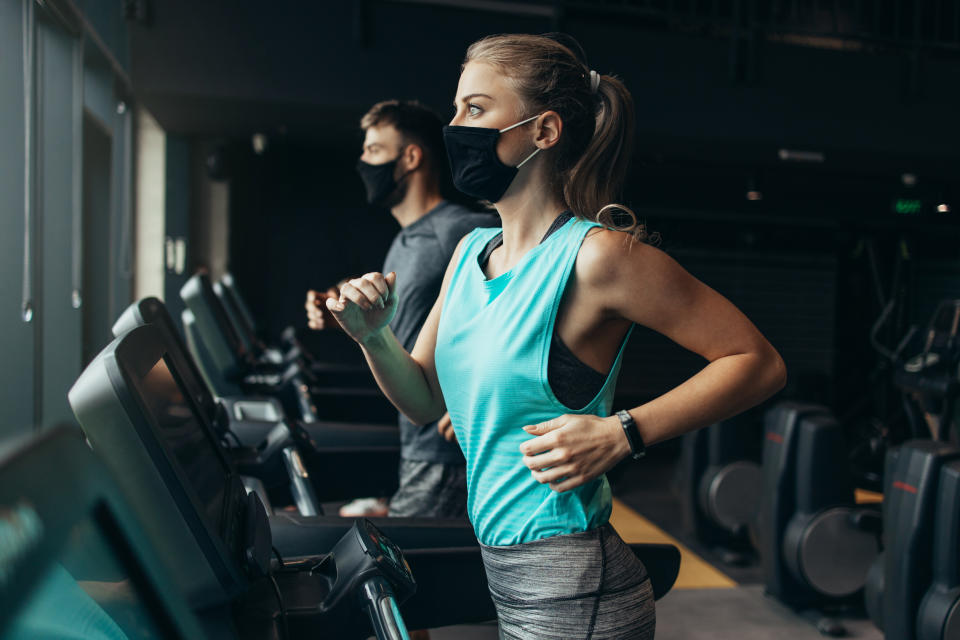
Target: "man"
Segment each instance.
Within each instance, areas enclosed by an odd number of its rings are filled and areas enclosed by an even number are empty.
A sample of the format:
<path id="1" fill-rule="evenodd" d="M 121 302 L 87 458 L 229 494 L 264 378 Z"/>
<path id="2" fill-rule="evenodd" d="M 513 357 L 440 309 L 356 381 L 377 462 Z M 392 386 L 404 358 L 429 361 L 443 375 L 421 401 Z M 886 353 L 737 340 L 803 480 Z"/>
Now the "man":
<path id="1" fill-rule="evenodd" d="M 365 134 L 362 154 L 356 167 L 366 188 L 368 203 L 388 208 L 401 227 L 385 258 L 383 273 L 396 272 L 399 303 L 391 328 L 402 346 L 409 350 L 414 346 L 421 327 L 437 298 L 446 267 L 461 237 L 476 227 L 498 226 L 496 215 L 476 212 L 444 199 L 452 190 L 440 119 L 433 112 L 416 102 L 390 100 L 375 104 L 361 120 L 360 125 Z M 399 517 L 462 517 L 466 515 L 465 463 L 447 415 L 437 423 L 417 427 L 400 413 L 401 449 L 399 489 L 389 502 L 389 515 Z M 338 295 L 335 288 L 324 292 L 308 291 L 306 306 L 310 328 L 319 329 L 337 325 L 326 310 L 325 298 Z M 344 516 L 377 515 L 384 505 L 366 497 L 349 504 L 340 511 Z"/>

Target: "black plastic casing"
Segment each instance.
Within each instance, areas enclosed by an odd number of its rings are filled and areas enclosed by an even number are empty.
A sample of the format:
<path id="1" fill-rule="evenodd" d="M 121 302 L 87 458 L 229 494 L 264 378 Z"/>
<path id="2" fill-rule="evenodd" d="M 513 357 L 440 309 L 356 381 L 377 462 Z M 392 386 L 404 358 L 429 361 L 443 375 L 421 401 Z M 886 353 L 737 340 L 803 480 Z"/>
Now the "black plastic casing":
<path id="1" fill-rule="evenodd" d="M 932 582 L 921 602 L 917 617 L 917 640 L 947 640 L 951 637 L 956 637 L 960 623 L 960 459 L 945 464 L 941 469 L 934 526 Z"/>
<path id="2" fill-rule="evenodd" d="M 765 592 L 792 606 L 799 606 L 814 602 L 818 597 L 811 589 L 792 574 L 784 559 L 782 546 L 788 524 L 798 509 L 798 474 L 799 423 L 806 416 L 828 415 L 828 409 L 822 406 L 788 402 L 777 405 L 767 412 L 764 419 L 763 474 L 763 488 L 757 526 L 759 549 L 762 560 Z M 803 499 L 808 507 L 816 496 L 806 492 Z M 805 478 L 811 471 L 802 471 Z"/>
<path id="3" fill-rule="evenodd" d="M 952 445 L 926 440 L 907 441 L 899 450 L 892 476 L 886 481 L 884 537 L 886 546 L 884 553 L 883 626 L 886 637 L 901 640 L 913 640 L 916 636 L 916 617 L 921 600 L 928 588 L 933 575 L 934 519 L 941 468 L 947 463 L 960 457 L 960 452 Z"/>

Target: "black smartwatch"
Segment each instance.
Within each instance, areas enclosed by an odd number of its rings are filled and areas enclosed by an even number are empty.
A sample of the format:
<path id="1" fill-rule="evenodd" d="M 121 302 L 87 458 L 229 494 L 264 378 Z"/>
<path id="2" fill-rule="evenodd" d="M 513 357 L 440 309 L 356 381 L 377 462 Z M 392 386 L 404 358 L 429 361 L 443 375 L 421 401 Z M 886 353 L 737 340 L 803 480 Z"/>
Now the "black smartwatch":
<path id="1" fill-rule="evenodd" d="M 631 450 L 631 455 L 634 460 L 638 460 L 644 457 L 646 452 L 646 448 L 635 422 L 631 415 L 625 410 L 619 410 L 616 414 L 620 421 Z"/>

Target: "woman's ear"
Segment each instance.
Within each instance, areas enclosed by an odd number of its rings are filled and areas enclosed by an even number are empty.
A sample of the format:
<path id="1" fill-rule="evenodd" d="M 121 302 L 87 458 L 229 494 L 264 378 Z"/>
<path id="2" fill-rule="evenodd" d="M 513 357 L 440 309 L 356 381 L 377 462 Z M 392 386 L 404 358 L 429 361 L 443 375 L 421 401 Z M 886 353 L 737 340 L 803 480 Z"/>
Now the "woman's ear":
<path id="1" fill-rule="evenodd" d="M 536 146 L 541 149 L 548 149 L 556 145 L 559 141 L 563 127 L 563 122 L 559 115 L 554 111 L 545 111 L 535 122 L 537 129 Z"/>

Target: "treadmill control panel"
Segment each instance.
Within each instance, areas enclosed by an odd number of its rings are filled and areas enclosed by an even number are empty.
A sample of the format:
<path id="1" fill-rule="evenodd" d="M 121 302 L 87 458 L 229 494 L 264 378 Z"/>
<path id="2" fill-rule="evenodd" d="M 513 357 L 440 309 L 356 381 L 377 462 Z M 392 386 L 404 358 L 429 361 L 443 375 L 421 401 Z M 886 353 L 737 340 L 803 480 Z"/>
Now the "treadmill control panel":
<path id="1" fill-rule="evenodd" d="M 362 592 L 364 583 L 375 578 L 384 580 L 392 590 L 399 605 L 416 592 L 416 584 L 413 575 L 400 549 L 371 523 L 365 519 L 358 519 L 323 560 L 312 568 L 313 574 L 324 576 L 331 588 L 320 609 L 331 611 L 347 603 L 356 603 L 355 597 Z"/>
<path id="2" fill-rule="evenodd" d="M 415 589 L 415 581 L 409 566 L 400 549 L 367 519 L 360 519 L 355 524 L 356 530 L 366 554 L 386 573 L 389 580 L 397 588 L 398 581 Z"/>

